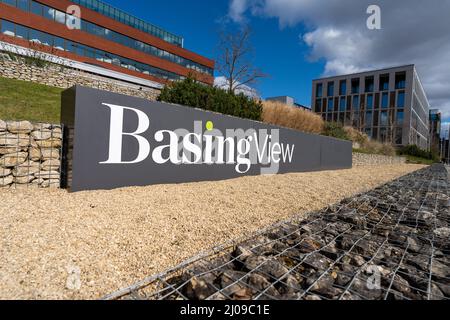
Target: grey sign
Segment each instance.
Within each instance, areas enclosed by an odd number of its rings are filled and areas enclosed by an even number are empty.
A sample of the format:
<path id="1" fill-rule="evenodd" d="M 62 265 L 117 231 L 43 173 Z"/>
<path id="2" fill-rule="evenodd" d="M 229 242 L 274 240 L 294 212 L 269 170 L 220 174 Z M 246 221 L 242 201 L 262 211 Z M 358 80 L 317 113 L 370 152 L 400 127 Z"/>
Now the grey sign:
<path id="1" fill-rule="evenodd" d="M 352 146 L 350 142 L 317 135 L 313 135 L 243 119 L 183 106 L 156 102 L 88 88 L 77 86 L 62 92 L 62 120 L 64 131 L 62 178 L 62 186 L 74 191 L 104 189 L 111 189 L 119 187 L 220 180 L 240 177 L 246 175 L 274 174 L 351 168 L 352 164 Z"/>

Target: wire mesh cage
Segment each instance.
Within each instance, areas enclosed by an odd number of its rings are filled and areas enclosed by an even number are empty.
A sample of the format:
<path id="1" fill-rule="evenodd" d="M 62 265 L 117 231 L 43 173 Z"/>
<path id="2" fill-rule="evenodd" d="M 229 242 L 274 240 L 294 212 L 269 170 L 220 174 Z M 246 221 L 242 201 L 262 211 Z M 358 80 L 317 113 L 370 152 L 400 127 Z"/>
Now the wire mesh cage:
<path id="1" fill-rule="evenodd" d="M 16 188 L 21 187 L 39 187 L 43 188 L 52 187 L 59 187 L 60 173 L 60 158 L 62 138 L 61 126 L 52 124 L 36 123 L 34 124 L 27 121 L 9 121 L 5 122 L 0 120 L 0 187 Z"/>
<path id="2" fill-rule="evenodd" d="M 306 219 L 294 218 L 262 231 L 250 239 L 233 245 L 224 245 L 208 253 L 195 257 L 164 273 L 148 278 L 137 284 L 108 296 L 104 299 L 201 300 L 387 300 L 391 299 L 412 300 L 448 300 L 450 296 L 450 249 L 449 192 L 448 173 L 444 166 L 437 165 L 411 174 L 363 194 L 344 200 L 340 203 L 310 214 Z"/>

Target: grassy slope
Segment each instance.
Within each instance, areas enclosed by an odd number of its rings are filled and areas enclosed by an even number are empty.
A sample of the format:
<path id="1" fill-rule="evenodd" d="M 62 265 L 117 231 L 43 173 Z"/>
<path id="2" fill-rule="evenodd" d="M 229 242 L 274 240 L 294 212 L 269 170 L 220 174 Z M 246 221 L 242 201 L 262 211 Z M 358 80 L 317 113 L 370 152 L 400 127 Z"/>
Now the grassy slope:
<path id="1" fill-rule="evenodd" d="M 397 155 L 403 157 L 404 157 L 407 159 L 407 163 L 416 164 L 431 165 L 436 162 L 432 160 L 412 156 L 408 155 Z M 361 149 L 353 149 L 353 152 L 356 153 L 369 154 L 373 154 L 371 153 Z"/>
<path id="2" fill-rule="evenodd" d="M 417 164 L 431 165 L 435 163 L 436 163 L 436 161 L 422 158 L 412 156 L 408 155 L 406 155 L 407 161 L 408 163 Z"/>
<path id="3" fill-rule="evenodd" d="M 60 123 L 60 95 L 63 89 L 38 84 L 30 82 L 9 79 L 0 77 L 0 119 L 5 120 L 25 120 L 56 123 Z"/>

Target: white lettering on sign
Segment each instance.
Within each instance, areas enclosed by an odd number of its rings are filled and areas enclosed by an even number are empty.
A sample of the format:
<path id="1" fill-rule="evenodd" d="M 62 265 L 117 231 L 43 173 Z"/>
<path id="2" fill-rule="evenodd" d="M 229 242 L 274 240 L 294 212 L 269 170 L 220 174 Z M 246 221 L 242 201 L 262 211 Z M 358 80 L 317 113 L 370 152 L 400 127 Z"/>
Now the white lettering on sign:
<path id="1" fill-rule="evenodd" d="M 190 132 L 186 129 L 162 130 L 155 132 L 154 137 L 155 146 L 152 153 L 150 141 L 143 135 L 150 129 L 150 119 L 145 113 L 137 109 L 118 105 L 104 103 L 102 104 L 110 109 L 110 131 L 108 160 L 99 163 L 102 164 L 136 164 L 147 160 L 149 155 L 156 164 L 164 164 L 169 163 L 177 165 L 184 164 L 192 165 L 197 164 L 235 165 L 235 171 L 243 175 L 251 169 L 252 164 L 270 165 L 270 167 L 261 169 L 261 174 L 278 174 L 280 163 L 291 163 L 293 160 L 295 145 L 284 144 L 279 142 L 279 129 L 273 129 L 270 135 L 266 129 L 260 130 L 250 129 L 246 131 L 240 129 L 228 130 L 225 138 L 220 130 L 214 129 L 214 124 L 208 120 L 205 133 L 201 121 L 195 121 L 194 126 L 196 132 Z M 138 143 L 138 154 L 133 161 L 123 161 L 123 140 L 126 136 L 134 138 Z M 124 132 L 123 124 L 125 111 L 132 111 L 137 117 L 138 124 L 135 132 Z"/>
<path id="2" fill-rule="evenodd" d="M 145 160 L 150 153 L 150 145 L 147 139 L 139 135 L 146 132 L 150 126 L 150 121 L 145 113 L 137 109 L 104 103 L 103 105 L 109 107 L 111 111 L 110 128 L 109 159 L 106 161 L 99 164 L 132 164 L 139 163 Z M 122 161 L 122 152 L 123 136 L 130 136 L 135 138 L 139 144 L 139 152 L 137 158 L 132 161 Z M 135 112 L 138 117 L 138 127 L 134 133 L 127 133 L 123 132 L 123 125 L 124 111 L 127 110 Z"/>

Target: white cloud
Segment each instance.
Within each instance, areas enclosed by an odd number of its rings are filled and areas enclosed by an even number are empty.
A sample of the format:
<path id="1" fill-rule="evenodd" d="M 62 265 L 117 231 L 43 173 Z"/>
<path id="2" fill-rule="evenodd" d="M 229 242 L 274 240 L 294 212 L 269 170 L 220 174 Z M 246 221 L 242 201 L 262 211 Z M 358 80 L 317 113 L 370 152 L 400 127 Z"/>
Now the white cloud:
<path id="1" fill-rule="evenodd" d="M 445 119 L 450 120 L 450 22 L 449 16 L 450 8 L 450 0 L 443 0 L 428 2 L 421 0 L 379 0 L 375 3 L 381 7 L 382 30 L 369 30 L 366 26 L 367 15 L 366 10 L 370 4 L 374 4 L 374 0 L 231 0 L 229 17 L 235 21 L 243 23 L 246 14 L 278 19 L 281 27 L 292 26 L 303 23 L 309 32 L 299 36 L 310 48 L 309 60 L 325 59 L 326 65 L 323 73 L 325 76 L 415 63 L 433 109 L 440 108 Z"/>
<path id="2" fill-rule="evenodd" d="M 248 97 L 253 98 L 260 98 L 260 97 L 256 89 L 250 87 L 245 85 L 243 85 L 238 87 L 235 91 L 236 94 L 242 93 Z M 214 85 L 216 87 L 226 90 L 228 89 L 228 84 L 226 78 L 222 76 L 215 78 Z"/>

